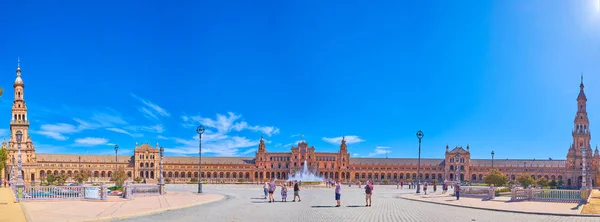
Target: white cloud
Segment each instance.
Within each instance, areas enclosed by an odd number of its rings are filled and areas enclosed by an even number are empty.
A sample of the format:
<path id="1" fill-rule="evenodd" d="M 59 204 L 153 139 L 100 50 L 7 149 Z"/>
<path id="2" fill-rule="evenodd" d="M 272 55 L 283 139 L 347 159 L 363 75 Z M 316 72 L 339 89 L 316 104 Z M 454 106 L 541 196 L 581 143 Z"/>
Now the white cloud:
<path id="1" fill-rule="evenodd" d="M 302 140 L 298 140 L 298 141 L 292 143 L 284 144 L 283 147 L 287 148 L 291 148 L 289 147 L 294 146 L 300 143 L 301 141 L 302 143 Z"/>
<path id="2" fill-rule="evenodd" d="M 156 137 L 158 138 L 156 139 L 166 140 L 170 139 L 164 136 L 160 135 Z"/>
<path id="3" fill-rule="evenodd" d="M 358 157 L 360 155 L 356 153 L 353 154 L 354 157 Z"/>
<path id="4" fill-rule="evenodd" d="M 349 144 L 364 142 L 365 140 L 362 139 L 357 136 L 353 135 L 348 135 L 350 136 L 345 136 L 345 138 L 346 143 Z M 332 137 L 334 138 L 323 137 L 322 140 L 329 143 L 334 144 L 341 144 L 342 138 L 344 138 L 343 136 L 339 136 L 341 137 Z"/>
<path id="5" fill-rule="evenodd" d="M 197 116 L 183 116 L 181 117 L 184 122 L 184 126 L 196 127 L 199 123 L 205 127 L 205 131 L 202 135 L 202 147 L 203 153 L 210 153 L 219 156 L 236 156 L 246 154 L 251 151 L 246 150 L 242 151 L 242 149 L 259 145 L 259 139 L 250 139 L 232 134 L 232 132 L 238 132 L 244 130 L 256 131 L 261 132 L 269 136 L 279 133 L 279 129 L 271 126 L 252 126 L 244 121 L 240 121 L 241 115 L 237 115 L 230 111 L 227 115 L 217 114 L 215 119 Z M 181 145 L 165 150 L 167 152 L 178 154 L 196 154 L 198 151 L 198 136 L 197 134 L 189 139 L 174 138 L 174 141 Z M 272 143 L 270 141 L 265 140 L 265 143 Z"/>
<path id="6" fill-rule="evenodd" d="M 88 137 L 84 138 L 76 139 L 75 142 L 77 145 L 88 146 L 104 145 L 108 143 L 108 140 L 104 138 L 97 138 L 91 137 Z"/>
<path id="7" fill-rule="evenodd" d="M 0 137 L 4 137 L 9 136 L 10 132 L 10 130 L 8 129 L 0 129 Z"/>
<path id="8" fill-rule="evenodd" d="M 144 104 L 148 107 L 144 107 L 140 108 L 140 112 L 142 112 L 147 118 L 158 119 L 158 116 L 166 117 L 170 117 L 170 113 L 163 108 L 149 101 L 139 97 L 133 93 L 130 95 Z"/>
<path id="9" fill-rule="evenodd" d="M 184 121 L 184 126 L 188 127 L 197 126 L 197 124 L 201 124 L 206 128 L 212 128 L 217 130 L 217 133 L 226 134 L 232 131 L 236 131 L 249 130 L 265 134 L 270 137 L 271 136 L 279 133 L 280 132 L 279 128 L 272 126 L 267 126 L 251 125 L 244 121 L 235 122 L 241 118 L 241 115 L 237 115 L 232 112 L 228 112 L 227 115 L 218 114 L 216 119 L 207 118 L 198 116 L 182 116 L 182 120 Z"/>
<path id="10" fill-rule="evenodd" d="M 377 146 L 374 151 L 368 154 L 367 157 L 372 157 L 380 155 L 388 154 L 392 152 L 392 151 L 388 150 L 390 149 L 390 147 L 384 146 Z"/>
<path id="11" fill-rule="evenodd" d="M 128 135 L 132 137 L 142 137 L 143 135 L 144 134 L 136 133 L 130 133 L 130 132 L 123 129 L 117 128 L 106 128 L 106 130 L 107 130 L 120 133 Z"/>
<path id="12" fill-rule="evenodd" d="M 41 125 L 40 129 L 41 130 L 33 132 L 39 134 L 58 140 L 66 140 L 69 138 L 63 134 L 69 134 L 81 131 L 82 129 L 70 124 L 63 123 L 59 123 L 57 124 L 45 124 Z"/>
<path id="13" fill-rule="evenodd" d="M 300 134 L 294 134 L 289 137 L 292 138 L 297 137 L 302 135 Z"/>
<path id="14" fill-rule="evenodd" d="M 257 150 L 256 148 L 253 148 L 249 149 L 241 153 L 242 155 L 246 155 L 256 152 Z"/>

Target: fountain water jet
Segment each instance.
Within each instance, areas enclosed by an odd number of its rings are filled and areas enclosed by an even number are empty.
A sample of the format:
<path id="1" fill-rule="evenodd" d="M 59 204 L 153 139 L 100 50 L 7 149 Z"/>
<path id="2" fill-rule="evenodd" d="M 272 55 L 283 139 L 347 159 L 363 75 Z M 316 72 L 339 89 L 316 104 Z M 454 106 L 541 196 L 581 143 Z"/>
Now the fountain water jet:
<path id="1" fill-rule="evenodd" d="M 323 178 L 320 177 L 316 175 L 309 171 L 307 166 L 307 162 L 305 159 L 303 168 L 298 172 L 289 178 L 288 181 L 293 181 L 295 180 L 305 182 L 316 182 L 320 183 L 324 181 Z"/>

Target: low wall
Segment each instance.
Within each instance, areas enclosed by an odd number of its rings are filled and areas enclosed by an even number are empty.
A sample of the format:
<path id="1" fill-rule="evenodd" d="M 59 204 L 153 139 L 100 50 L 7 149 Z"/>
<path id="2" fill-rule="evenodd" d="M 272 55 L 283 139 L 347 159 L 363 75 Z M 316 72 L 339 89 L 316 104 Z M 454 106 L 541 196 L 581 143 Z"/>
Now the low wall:
<path id="1" fill-rule="evenodd" d="M 151 184 L 128 184 L 130 185 L 125 185 L 123 188 L 123 197 L 127 199 L 130 199 L 131 197 L 138 196 L 153 196 L 160 195 L 161 193 L 161 185 Z"/>

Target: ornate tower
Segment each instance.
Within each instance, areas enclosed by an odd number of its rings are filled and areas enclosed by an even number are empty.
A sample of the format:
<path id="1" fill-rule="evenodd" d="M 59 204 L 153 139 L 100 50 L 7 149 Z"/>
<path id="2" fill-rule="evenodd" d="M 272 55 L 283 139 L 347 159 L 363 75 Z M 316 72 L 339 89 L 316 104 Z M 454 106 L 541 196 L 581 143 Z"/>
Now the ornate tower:
<path id="1" fill-rule="evenodd" d="M 591 134 L 589 126 L 589 121 L 586 109 L 587 103 L 587 99 L 584 91 L 583 76 L 581 76 L 580 91 L 576 100 L 577 102 L 577 110 L 574 121 L 574 126 L 572 133 L 573 141 L 567 155 L 567 178 L 566 176 L 567 181 L 564 181 L 567 186 L 574 187 L 578 187 L 581 182 L 582 160 L 583 158 L 582 153 L 582 149 L 586 149 L 586 158 L 588 162 L 591 162 L 593 154 L 591 147 Z"/>
<path id="2" fill-rule="evenodd" d="M 27 113 L 27 109 L 24 98 L 24 84 L 21 75 L 20 61 L 18 61 L 18 66 L 16 70 L 16 78 L 13 85 L 14 89 L 14 97 L 11 115 L 10 128 L 11 133 L 8 145 L 8 152 L 9 154 L 8 159 L 10 159 L 14 156 L 17 160 L 17 148 L 16 133 L 20 131 L 22 133 L 21 150 L 21 158 L 23 166 L 23 180 L 28 181 L 35 180 L 34 172 L 35 168 L 35 149 L 28 132 L 29 128 L 29 122 Z"/>

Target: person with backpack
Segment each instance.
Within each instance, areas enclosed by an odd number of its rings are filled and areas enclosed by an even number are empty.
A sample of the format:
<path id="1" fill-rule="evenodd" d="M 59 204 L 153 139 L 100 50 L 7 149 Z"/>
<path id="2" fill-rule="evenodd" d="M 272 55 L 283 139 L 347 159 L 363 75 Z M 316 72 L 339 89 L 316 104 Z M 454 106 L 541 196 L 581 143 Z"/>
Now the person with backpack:
<path id="1" fill-rule="evenodd" d="M 366 207 L 370 207 L 372 203 L 372 198 L 373 186 L 371 182 L 369 181 L 368 180 L 366 186 L 365 184 L 366 201 Z"/>

